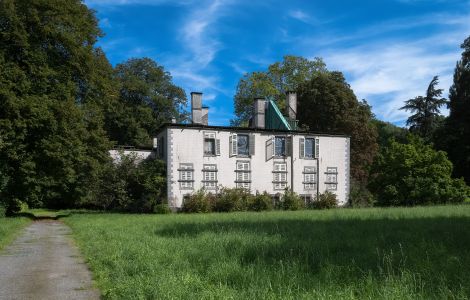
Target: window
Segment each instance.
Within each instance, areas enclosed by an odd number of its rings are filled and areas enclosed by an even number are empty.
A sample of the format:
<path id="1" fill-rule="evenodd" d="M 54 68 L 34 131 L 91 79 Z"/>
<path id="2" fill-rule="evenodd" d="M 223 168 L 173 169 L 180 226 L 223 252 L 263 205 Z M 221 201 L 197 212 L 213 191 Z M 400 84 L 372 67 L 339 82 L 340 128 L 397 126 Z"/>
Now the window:
<path id="1" fill-rule="evenodd" d="M 255 135 L 253 134 L 231 134 L 230 139 L 230 143 L 229 147 L 230 151 L 230 156 L 244 156 L 246 157 L 254 155 L 255 149 Z"/>
<path id="2" fill-rule="evenodd" d="M 287 186 L 287 164 L 285 163 L 274 163 L 273 178 L 274 189 L 277 190 L 281 189 L 285 189 Z"/>
<path id="3" fill-rule="evenodd" d="M 250 161 L 237 161 L 236 164 L 236 178 L 235 182 L 237 188 L 241 188 L 250 189 L 251 179 Z"/>
<path id="4" fill-rule="evenodd" d="M 212 164 L 205 164 L 203 167 L 203 184 L 204 188 L 209 189 L 216 189 L 217 187 L 217 166 Z"/>
<path id="5" fill-rule="evenodd" d="M 249 155 L 249 137 L 248 135 L 240 134 L 238 135 L 237 144 L 237 149 L 238 155 L 242 155 L 247 156 Z"/>
<path id="6" fill-rule="evenodd" d="M 284 137 L 275 137 L 275 156 L 286 156 L 286 138 Z"/>
<path id="7" fill-rule="evenodd" d="M 325 172 L 326 176 L 326 186 L 327 190 L 337 190 L 337 168 L 335 167 L 327 167 L 327 171 Z"/>
<path id="8" fill-rule="evenodd" d="M 319 138 L 307 137 L 305 138 L 300 138 L 299 141 L 300 158 L 309 159 L 318 158 L 319 146 Z"/>
<path id="9" fill-rule="evenodd" d="M 304 182 L 303 182 L 305 191 L 306 190 L 314 190 L 316 187 L 316 181 L 315 174 L 316 176 L 316 171 L 315 167 L 304 167 Z"/>
<path id="10" fill-rule="evenodd" d="M 194 179 L 193 172 L 194 174 L 193 164 L 187 163 L 182 163 L 179 168 L 178 171 L 179 171 L 179 175 L 180 189 L 193 189 L 194 185 Z"/>
<path id="11" fill-rule="evenodd" d="M 220 155 L 220 142 L 216 137 L 215 132 L 204 132 L 204 155 L 209 156 L 211 156 Z"/>

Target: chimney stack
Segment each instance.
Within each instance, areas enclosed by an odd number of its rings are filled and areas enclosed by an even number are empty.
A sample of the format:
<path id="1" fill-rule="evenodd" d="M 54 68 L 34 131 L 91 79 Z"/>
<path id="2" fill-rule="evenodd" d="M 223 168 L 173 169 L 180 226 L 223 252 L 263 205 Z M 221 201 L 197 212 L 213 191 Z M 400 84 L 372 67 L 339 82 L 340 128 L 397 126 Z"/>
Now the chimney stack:
<path id="1" fill-rule="evenodd" d="M 252 123 L 254 128 L 265 128 L 265 112 L 266 102 L 264 98 L 255 98 L 254 105 L 254 109 L 253 114 L 254 112 L 253 119 L 253 123 Z"/>
<path id="2" fill-rule="evenodd" d="M 297 108 L 297 96 L 296 92 L 292 91 L 288 91 L 286 94 L 287 98 L 286 100 L 287 114 L 288 118 L 293 119 L 291 120 L 296 120 Z"/>
<path id="3" fill-rule="evenodd" d="M 191 92 L 191 103 L 192 123 L 195 124 L 202 124 L 202 93 L 196 92 Z"/>
<path id="4" fill-rule="evenodd" d="M 202 114 L 201 112 L 201 124 L 206 125 L 207 127 L 208 123 L 208 115 L 209 107 L 205 106 L 203 106 L 201 110 Z"/>

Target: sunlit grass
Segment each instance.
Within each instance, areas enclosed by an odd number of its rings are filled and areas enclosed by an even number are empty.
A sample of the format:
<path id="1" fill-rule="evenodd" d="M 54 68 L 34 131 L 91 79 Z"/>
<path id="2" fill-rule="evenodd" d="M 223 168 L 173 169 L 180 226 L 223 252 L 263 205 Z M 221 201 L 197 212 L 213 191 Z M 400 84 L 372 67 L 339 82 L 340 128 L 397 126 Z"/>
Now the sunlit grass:
<path id="1" fill-rule="evenodd" d="M 470 297 L 470 233 L 470 205 L 406 208 L 342 209 L 319 211 L 177 215 L 78 214 L 64 219 L 71 227 L 105 297 L 110 298 L 191 299 L 209 298 L 256 299 L 314 299 L 318 298 L 375 299 L 464 299 Z"/>
<path id="2" fill-rule="evenodd" d="M 18 218 L 0 218 L 0 250 L 1 250 L 7 245 L 20 233 L 22 228 L 31 221 L 25 218 L 21 218 L 17 217 Z"/>

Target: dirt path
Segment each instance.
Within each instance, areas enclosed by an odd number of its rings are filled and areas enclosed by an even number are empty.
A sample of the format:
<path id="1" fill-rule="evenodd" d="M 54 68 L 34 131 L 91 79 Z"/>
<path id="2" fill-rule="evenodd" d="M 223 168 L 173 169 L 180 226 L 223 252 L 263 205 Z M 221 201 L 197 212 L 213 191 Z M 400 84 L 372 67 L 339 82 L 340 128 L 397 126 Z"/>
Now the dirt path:
<path id="1" fill-rule="evenodd" d="M 35 221 L 24 230 L 23 234 L 16 239 L 13 243 L 0 252 L 0 299 L 99 299 L 99 292 L 92 287 L 91 275 L 80 255 L 70 236 L 70 228 L 59 221 Z"/>

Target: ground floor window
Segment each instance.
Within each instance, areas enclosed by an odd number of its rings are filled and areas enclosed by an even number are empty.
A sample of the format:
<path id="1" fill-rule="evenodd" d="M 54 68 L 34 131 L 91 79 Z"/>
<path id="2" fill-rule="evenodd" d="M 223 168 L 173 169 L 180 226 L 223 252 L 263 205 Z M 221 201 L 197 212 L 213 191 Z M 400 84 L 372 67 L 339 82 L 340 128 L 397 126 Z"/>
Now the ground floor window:
<path id="1" fill-rule="evenodd" d="M 204 164 L 203 169 L 203 185 L 205 189 L 216 189 L 217 187 L 217 165 L 213 164 Z"/>
<path id="2" fill-rule="evenodd" d="M 312 195 L 310 194 L 301 194 L 300 196 L 304 202 L 305 206 L 309 206 L 312 203 L 313 199 Z"/>
<path id="3" fill-rule="evenodd" d="M 285 163 L 274 163 L 273 176 L 273 188 L 276 190 L 281 190 L 286 188 L 287 186 L 287 164 Z"/>
<path id="4" fill-rule="evenodd" d="M 251 187 L 251 169 L 250 162 L 248 161 L 237 161 L 236 164 L 236 171 L 235 169 L 236 175 L 236 181 L 235 179 L 236 187 L 239 188 L 250 189 Z"/>
<path id="5" fill-rule="evenodd" d="M 191 163 L 181 163 L 178 170 L 179 172 L 179 177 L 180 189 L 193 189 L 194 187 L 194 171 L 193 164 Z"/>
<path id="6" fill-rule="evenodd" d="M 316 168 L 314 167 L 304 167 L 304 173 L 303 171 L 304 176 L 304 180 L 303 182 L 304 186 L 304 190 L 315 190 L 316 188 Z"/>
<path id="7" fill-rule="evenodd" d="M 337 190 L 337 176 L 338 172 L 337 171 L 337 167 L 327 167 L 327 171 L 325 172 L 326 176 L 326 182 L 325 182 L 327 190 Z"/>

